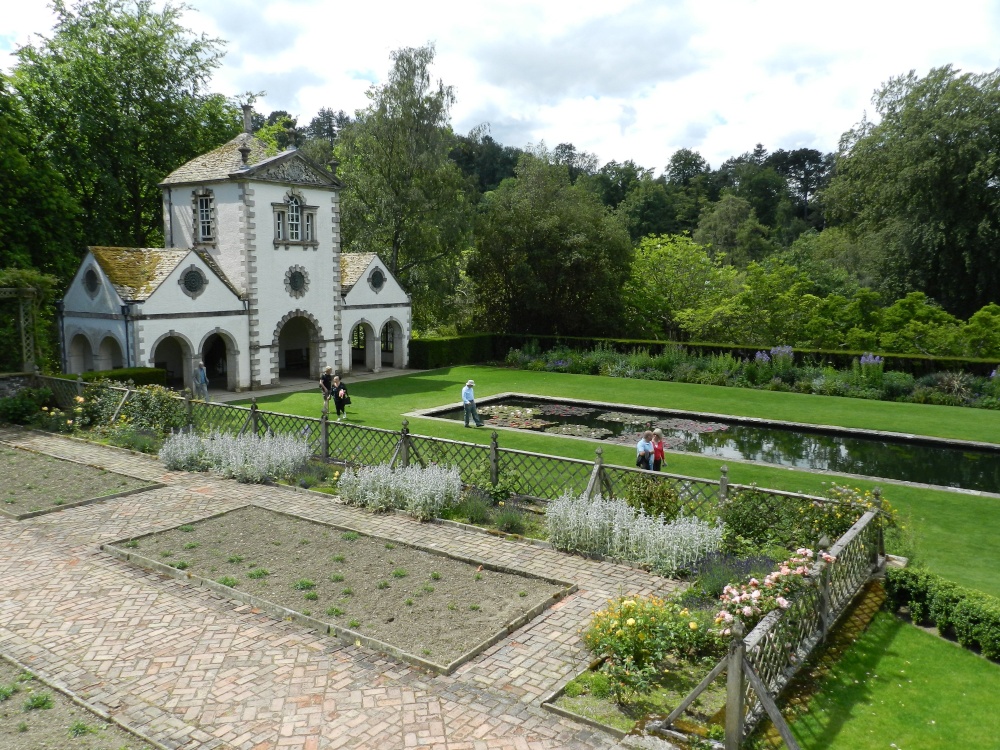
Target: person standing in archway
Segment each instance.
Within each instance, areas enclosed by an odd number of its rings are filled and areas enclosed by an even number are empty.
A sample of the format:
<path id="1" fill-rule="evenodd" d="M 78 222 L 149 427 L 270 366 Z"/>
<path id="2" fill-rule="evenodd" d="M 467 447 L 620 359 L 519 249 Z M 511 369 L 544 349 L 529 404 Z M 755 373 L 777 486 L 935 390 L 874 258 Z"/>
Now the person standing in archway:
<path id="1" fill-rule="evenodd" d="M 203 361 L 199 361 L 197 366 L 194 370 L 193 375 L 193 383 L 194 397 L 207 402 L 209 400 L 208 391 L 208 382 L 207 371 Z"/>

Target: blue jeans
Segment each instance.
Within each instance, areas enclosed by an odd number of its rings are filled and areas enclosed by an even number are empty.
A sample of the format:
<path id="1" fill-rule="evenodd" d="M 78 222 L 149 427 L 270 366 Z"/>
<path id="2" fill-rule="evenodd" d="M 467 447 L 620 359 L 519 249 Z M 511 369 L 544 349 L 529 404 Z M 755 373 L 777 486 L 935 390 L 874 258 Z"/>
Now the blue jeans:
<path id="1" fill-rule="evenodd" d="M 468 427 L 469 425 L 470 418 L 474 421 L 477 427 L 484 426 L 479 415 L 474 401 L 464 402 L 464 416 L 465 426 Z"/>

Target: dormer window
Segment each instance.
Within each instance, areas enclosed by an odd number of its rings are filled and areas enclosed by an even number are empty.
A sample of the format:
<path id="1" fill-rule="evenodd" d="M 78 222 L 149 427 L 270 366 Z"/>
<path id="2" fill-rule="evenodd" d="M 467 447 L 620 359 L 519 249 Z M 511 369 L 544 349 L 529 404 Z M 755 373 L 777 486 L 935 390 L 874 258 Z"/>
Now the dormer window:
<path id="1" fill-rule="evenodd" d="M 214 200 L 212 192 L 208 190 L 200 190 L 193 194 L 194 222 L 194 244 L 214 244 L 216 240 L 214 205 Z"/>
<path id="2" fill-rule="evenodd" d="M 275 244 L 316 244 L 316 212 L 318 207 L 305 205 L 301 196 L 291 192 L 287 194 L 285 202 L 271 204 L 274 212 Z"/>

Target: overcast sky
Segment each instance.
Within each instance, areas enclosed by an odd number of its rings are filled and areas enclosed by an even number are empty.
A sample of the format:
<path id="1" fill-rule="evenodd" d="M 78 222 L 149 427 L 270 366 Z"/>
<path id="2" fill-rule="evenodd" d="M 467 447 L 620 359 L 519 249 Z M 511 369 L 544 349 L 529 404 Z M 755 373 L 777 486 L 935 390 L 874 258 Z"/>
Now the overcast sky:
<path id="1" fill-rule="evenodd" d="M 350 111 L 366 106 L 365 90 L 386 78 L 392 50 L 434 42 L 437 52 L 433 75 L 454 87 L 458 99 L 451 118 L 459 134 L 487 122 L 495 140 L 520 147 L 544 141 L 550 148 L 565 141 L 596 155 L 601 163 L 631 159 L 659 174 L 675 149 L 697 149 L 714 166 L 761 143 L 769 150 L 805 147 L 835 151 L 840 135 L 869 111 L 874 90 L 891 77 L 946 64 L 974 73 L 1000 68 L 1000 0 L 953 0 L 947 3 L 907 3 L 885 0 L 795 0 L 602 0 L 480 0 L 413 2 L 306 0 L 190 0 L 185 25 L 228 41 L 226 55 L 212 88 L 230 97 L 245 91 L 267 91 L 257 110 L 287 109 L 304 125 L 323 106 Z M 10 51 L 36 34 L 49 35 L 54 17 L 45 0 L 6 0 L 0 31 L 0 68 L 11 68 Z"/>

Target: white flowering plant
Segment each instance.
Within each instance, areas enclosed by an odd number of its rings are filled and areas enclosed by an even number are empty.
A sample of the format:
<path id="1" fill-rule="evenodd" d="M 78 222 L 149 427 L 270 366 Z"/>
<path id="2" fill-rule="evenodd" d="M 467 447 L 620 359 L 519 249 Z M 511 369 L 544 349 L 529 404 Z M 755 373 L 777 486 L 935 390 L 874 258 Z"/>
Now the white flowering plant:
<path id="1" fill-rule="evenodd" d="M 668 522 L 661 516 L 652 516 L 641 510 L 636 510 L 622 499 L 604 499 L 599 495 L 589 498 L 566 493 L 548 505 L 545 516 L 551 544 L 558 549 L 586 554 L 596 554 L 649 568 L 663 575 L 671 575 L 721 546 L 723 531 L 721 523 L 712 524 L 697 518 L 681 515 Z"/>
<path id="2" fill-rule="evenodd" d="M 311 449 L 307 441 L 287 435 L 267 435 L 263 436 L 247 435 L 236 436 L 216 431 L 207 437 L 182 432 L 171 435 L 165 442 L 160 452 L 161 461 L 169 468 L 192 470 L 196 467 L 209 468 L 225 478 L 233 478 L 242 483 L 261 483 L 272 479 L 292 476 L 303 467 L 311 456 Z"/>
<path id="3" fill-rule="evenodd" d="M 424 521 L 440 516 L 444 509 L 457 505 L 461 497 L 462 481 L 457 468 L 435 465 L 402 467 L 394 469 L 385 464 L 346 469 L 340 477 L 339 486 L 341 499 L 348 504 L 364 508 L 372 512 L 384 512 L 395 509 L 405 510 L 415 519 Z"/>

